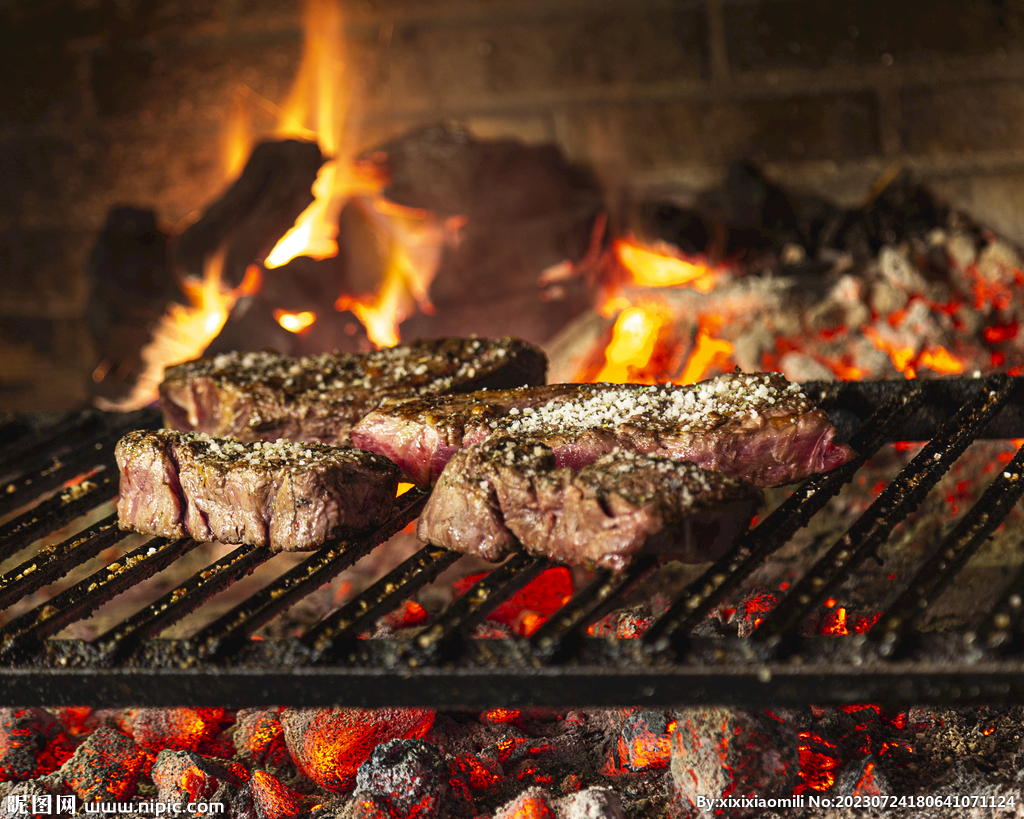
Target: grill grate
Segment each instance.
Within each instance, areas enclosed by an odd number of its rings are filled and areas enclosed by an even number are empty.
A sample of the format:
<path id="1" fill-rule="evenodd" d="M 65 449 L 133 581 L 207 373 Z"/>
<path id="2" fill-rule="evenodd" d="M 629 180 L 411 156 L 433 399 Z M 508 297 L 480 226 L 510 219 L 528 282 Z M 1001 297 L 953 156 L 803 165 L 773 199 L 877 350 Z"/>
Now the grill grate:
<path id="1" fill-rule="evenodd" d="M 1024 380 L 997 376 L 984 379 L 806 385 L 810 395 L 826 409 L 859 455 L 850 464 L 805 482 L 723 557 L 673 594 L 670 606 L 637 641 L 587 637 L 587 626 L 615 608 L 656 566 L 644 558 L 619 575 L 602 569 L 529 639 L 475 639 L 473 630 L 488 614 L 552 564 L 545 559 L 520 553 L 494 569 L 410 639 L 359 639 L 375 622 L 453 565 L 458 556 L 437 547 L 425 547 L 298 637 L 253 641 L 254 632 L 368 554 L 416 518 L 427 497 L 414 489 L 402 496 L 388 524 L 365 536 L 326 545 L 184 640 L 159 635 L 272 558 L 267 548 L 237 547 L 89 642 L 52 636 L 195 549 L 195 541 L 152 538 L 0 627 L 0 681 L 8 701 L 26 705 L 426 705 L 442 707 L 731 704 L 1024 702 L 1024 568 L 1012 579 L 990 611 L 978 611 L 979 625 L 962 633 L 920 632 L 919 619 L 1008 515 L 1024 491 L 1023 448 L 929 554 L 868 634 L 847 637 L 806 636 L 801 628 L 816 608 L 882 546 L 974 440 L 1024 437 Z M 8 442 L 0 453 L 0 515 L 15 515 L 0 527 L 0 558 L 7 560 L 116 496 L 113 444 L 128 429 L 158 426 L 156 412 L 110 415 L 89 411 L 38 426 L 33 419 L 11 421 L 0 432 Z M 699 624 L 816 516 L 886 443 L 925 439 L 925 446 L 836 542 L 798 580 L 749 638 L 695 636 Z M 126 537 L 109 515 L 59 543 L 44 545 L 0 578 L 0 608 L 9 606 L 80 567 Z M 68 480 L 85 473 L 88 479 L 68 488 Z"/>

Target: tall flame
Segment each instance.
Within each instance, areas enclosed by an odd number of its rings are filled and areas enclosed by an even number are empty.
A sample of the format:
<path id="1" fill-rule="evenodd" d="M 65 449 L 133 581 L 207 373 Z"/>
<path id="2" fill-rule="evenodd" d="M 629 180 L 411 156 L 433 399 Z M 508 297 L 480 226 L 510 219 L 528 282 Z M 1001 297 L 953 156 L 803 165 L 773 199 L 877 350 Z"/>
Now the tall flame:
<path id="1" fill-rule="evenodd" d="M 294 225 L 279 241 L 263 262 L 268 269 L 280 267 L 299 255 L 322 259 L 337 255 L 337 218 L 344 198 L 350 191 L 344 171 L 345 159 L 340 155 L 349 103 L 345 81 L 344 24 L 339 3 L 329 0 L 306 0 L 303 17 L 304 39 L 303 56 L 290 98 L 285 106 L 276 135 L 280 138 L 316 139 L 325 155 L 331 158 L 322 168 L 313 187 L 314 201 L 297 219 Z"/>

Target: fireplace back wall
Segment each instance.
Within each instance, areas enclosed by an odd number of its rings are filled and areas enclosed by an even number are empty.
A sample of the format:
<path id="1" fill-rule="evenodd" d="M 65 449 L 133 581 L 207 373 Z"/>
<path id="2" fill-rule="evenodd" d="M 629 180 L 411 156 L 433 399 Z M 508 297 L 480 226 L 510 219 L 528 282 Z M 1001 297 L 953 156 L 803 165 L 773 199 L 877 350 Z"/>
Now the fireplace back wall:
<path id="1" fill-rule="evenodd" d="M 1024 82 L 1024 1 L 720 0 L 605 2 L 601 0 L 441 0 L 428 4 L 397 0 L 344 3 L 349 75 L 357 104 L 358 146 L 368 147 L 415 126 L 443 120 L 462 124 L 479 136 L 556 142 L 572 160 L 595 167 L 613 194 L 684 193 L 715 185 L 733 159 L 753 158 L 777 179 L 853 205 L 895 161 L 915 170 L 949 200 L 1013 240 L 1024 241 Z M 0 25 L 6 34 L 0 90 L 0 410 L 61 409 L 84 404 L 95 361 L 87 326 L 87 256 L 110 207 L 122 204 L 153 208 L 169 228 L 211 200 L 226 183 L 224 146 L 233 108 L 243 107 L 257 133 L 271 134 L 302 54 L 298 0 L 76 0 L 69 2 L 16 0 L 0 5 Z"/>

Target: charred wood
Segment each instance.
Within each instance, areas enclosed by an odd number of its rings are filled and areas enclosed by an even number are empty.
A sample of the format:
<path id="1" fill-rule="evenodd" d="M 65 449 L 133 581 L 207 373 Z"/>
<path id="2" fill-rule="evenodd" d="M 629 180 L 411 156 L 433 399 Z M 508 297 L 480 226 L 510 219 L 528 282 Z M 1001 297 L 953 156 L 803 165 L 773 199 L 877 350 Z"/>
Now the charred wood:
<path id="1" fill-rule="evenodd" d="M 225 254 L 220 280 L 228 287 L 238 287 L 249 265 L 264 258 L 314 199 L 311 189 L 324 159 L 316 143 L 293 140 L 261 143 L 253 151 L 239 178 L 178 238 L 174 251 L 174 264 L 180 275 L 202 279 L 209 258 L 223 248 Z"/>

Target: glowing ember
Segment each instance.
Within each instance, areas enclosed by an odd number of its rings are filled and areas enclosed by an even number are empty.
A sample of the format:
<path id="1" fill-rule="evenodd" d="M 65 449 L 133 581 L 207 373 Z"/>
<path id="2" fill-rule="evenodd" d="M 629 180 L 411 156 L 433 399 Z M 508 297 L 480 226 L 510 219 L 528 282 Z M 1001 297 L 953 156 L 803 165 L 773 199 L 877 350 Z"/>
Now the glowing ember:
<path id="1" fill-rule="evenodd" d="M 831 614 L 827 621 L 822 627 L 822 633 L 826 635 L 839 636 L 846 636 L 850 634 L 847 625 L 847 610 L 843 607 L 837 607 Z"/>
<path id="2" fill-rule="evenodd" d="M 495 708 L 484 712 L 480 715 L 482 720 L 486 722 L 499 723 L 513 723 L 521 717 L 521 711 L 513 709 Z"/>
<path id="3" fill-rule="evenodd" d="M 273 318 L 279 323 L 281 327 L 293 333 L 300 334 L 313 325 L 316 320 L 316 314 L 312 312 L 306 311 L 295 313 L 289 313 L 282 310 L 273 310 Z"/>
<path id="4" fill-rule="evenodd" d="M 546 570 L 489 615 L 488 619 L 508 625 L 520 636 L 528 636 L 571 598 L 574 591 L 571 573 L 566 567 L 557 566 Z M 454 595 L 462 595 L 487 573 L 476 573 L 457 580 L 453 585 Z"/>
<path id="5" fill-rule="evenodd" d="M 258 814 L 266 819 L 282 819 L 302 814 L 302 808 L 300 796 L 286 787 L 276 778 L 267 772 L 258 770 L 253 773 L 250 783 L 253 801 L 257 808 Z"/>
<path id="6" fill-rule="evenodd" d="M 197 751 L 205 747 L 217 734 L 226 719 L 224 708 L 141 708 L 129 711 L 121 721 L 122 728 L 132 736 L 138 746 L 144 750 L 155 753 L 165 749 Z"/>
<path id="7" fill-rule="evenodd" d="M 379 744 L 392 739 L 421 739 L 434 723 L 434 711 L 418 709 L 381 709 L 340 708 L 336 709 L 287 709 L 281 716 L 288 748 L 300 769 L 306 776 L 328 790 L 343 792 L 351 790 L 355 784 L 357 770 Z"/>
<path id="8" fill-rule="evenodd" d="M 841 763 L 835 745 L 810 732 L 800 732 L 798 745 L 800 764 L 799 777 L 801 781 L 794 790 L 795 793 L 803 793 L 809 790 L 818 791 L 825 791 L 831 788 L 835 782 L 836 773 Z"/>

